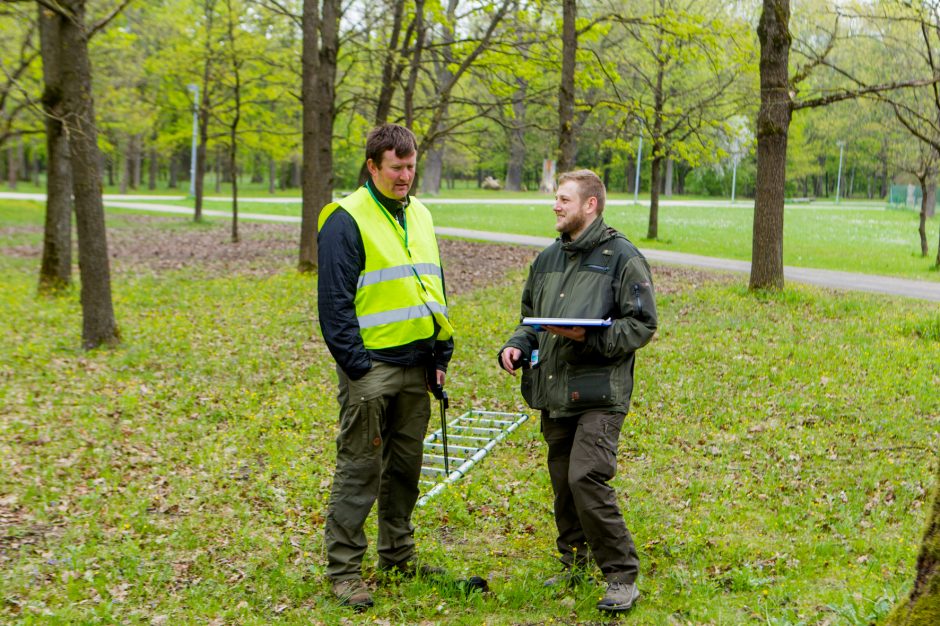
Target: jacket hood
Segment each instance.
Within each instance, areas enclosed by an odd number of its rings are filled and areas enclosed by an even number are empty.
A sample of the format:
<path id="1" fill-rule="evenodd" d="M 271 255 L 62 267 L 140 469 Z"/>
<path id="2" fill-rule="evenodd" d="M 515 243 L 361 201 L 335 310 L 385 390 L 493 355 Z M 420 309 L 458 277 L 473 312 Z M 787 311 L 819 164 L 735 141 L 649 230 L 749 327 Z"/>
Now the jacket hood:
<path id="1" fill-rule="evenodd" d="M 562 249 L 568 253 L 575 253 L 592 250 L 602 243 L 610 240 L 618 234 L 617 230 L 607 226 L 602 217 L 598 216 L 581 234 L 577 239 L 573 241 L 569 239 L 567 235 L 562 235 L 560 239 Z"/>

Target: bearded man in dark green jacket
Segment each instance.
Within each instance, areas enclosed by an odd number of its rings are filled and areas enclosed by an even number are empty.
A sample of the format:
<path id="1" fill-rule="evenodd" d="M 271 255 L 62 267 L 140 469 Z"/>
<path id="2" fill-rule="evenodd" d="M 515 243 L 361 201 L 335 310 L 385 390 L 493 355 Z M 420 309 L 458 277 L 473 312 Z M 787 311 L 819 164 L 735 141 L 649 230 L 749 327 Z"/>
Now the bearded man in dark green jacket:
<path id="1" fill-rule="evenodd" d="M 625 236 L 605 224 L 602 218 L 606 195 L 602 181 L 592 171 L 582 170 L 561 175 L 555 201 L 556 229 L 562 235 L 533 261 L 522 295 L 522 317 L 610 320 L 609 325 L 520 325 L 499 353 L 500 367 L 513 374 L 522 366 L 522 393 L 530 407 L 541 411 L 541 429 L 548 446 L 548 467 L 554 493 L 554 513 L 558 532 L 557 545 L 565 571 L 547 580 L 545 585 L 570 584 L 579 580 L 592 557 L 608 581 L 606 594 L 596 607 L 611 613 L 628 610 L 640 596 L 636 586 L 639 562 L 634 543 L 619 508 L 616 493 L 609 484 L 615 473 L 619 436 L 632 394 L 635 351 L 649 343 L 658 327 L 651 271 L 644 257 Z"/>

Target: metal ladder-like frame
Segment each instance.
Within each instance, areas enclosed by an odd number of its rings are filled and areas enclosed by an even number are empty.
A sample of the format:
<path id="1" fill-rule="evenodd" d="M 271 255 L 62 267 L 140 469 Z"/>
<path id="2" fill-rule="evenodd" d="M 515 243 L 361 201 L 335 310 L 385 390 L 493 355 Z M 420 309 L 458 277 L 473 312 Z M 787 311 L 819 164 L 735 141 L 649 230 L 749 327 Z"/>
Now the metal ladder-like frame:
<path id="1" fill-rule="evenodd" d="M 454 419 L 447 420 L 446 429 L 447 454 L 450 471 L 445 470 L 444 443 L 444 428 L 439 429 L 429 434 L 424 441 L 424 454 L 421 472 L 421 485 L 431 489 L 419 498 L 417 505 L 421 506 L 451 483 L 464 476 L 501 441 L 528 419 L 528 414 L 472 410 Z"/>

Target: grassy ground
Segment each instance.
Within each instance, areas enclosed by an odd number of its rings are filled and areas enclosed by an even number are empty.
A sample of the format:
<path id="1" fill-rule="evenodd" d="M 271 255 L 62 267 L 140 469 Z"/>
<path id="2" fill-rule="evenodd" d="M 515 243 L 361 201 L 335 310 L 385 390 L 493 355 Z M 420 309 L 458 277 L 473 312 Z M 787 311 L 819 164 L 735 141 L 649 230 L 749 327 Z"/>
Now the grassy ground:
<path id="1" fill-rule="evenodd" d="M 493 592 L 468 598 L 444 584 L 383 579 L 375 574 L 371 548 L 365 573 L 377 586 L 376 609 L 357 617 L 334 604 L 323 576 L 322 530 L 334 454 L 336 374 L 315 325 L 315 278 L 299 276 L 288 265 L 272 276 L 178 270 L 165 272 L 115 271 L 115 306 L 124 341 L 117 349 L 81 352 L 78 293 L 52 301 L 35 297 L 36 260 L 16 253 L 38 245 L 35 210 L 10 204 L 0 217 L 0 623 L 53 623 L 516 624 L 596 622 L 598 589 L 589 583 L 563 593 L 544 591 L 540 581 L 555 571 L 550 489 L 537 422 L 528 422 L 468 476 L 415 514 L 421 554 L 457 574 L 487 576 Z M 741 276 L 719 278 L 656 267 L 662 329 L 639 357 L 634 404 L 624 426 L 615 486 L 642 557 L 642 600 L 628 619 L 638 624 L 864 624 L 881 616 L 910 585 L 940 440 L 940 315 L 935 304 L 790 286 L 781 295 L 748 295 Z M 524 412 L 514 379 L 496 371 L 494 353 L 513 327 L 523 275 L 521 267 L 494 285 L 460 295 L 452 303 L 459 344 L 448 382 L 454 415 L 472 408 Z M 154 229 L 205 229 L 181 222 Z"/>

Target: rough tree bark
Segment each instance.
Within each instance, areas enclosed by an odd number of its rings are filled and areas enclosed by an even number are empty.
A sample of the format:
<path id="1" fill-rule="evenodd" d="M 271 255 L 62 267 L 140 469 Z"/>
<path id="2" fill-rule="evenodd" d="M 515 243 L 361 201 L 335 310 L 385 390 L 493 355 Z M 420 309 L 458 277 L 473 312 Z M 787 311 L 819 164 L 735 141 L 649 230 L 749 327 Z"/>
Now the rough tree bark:
<path id="1" fill-rule="evenodd" d="M 750 289 L 781 289 L 783 285 L 783 230 L 786 153 L 789 126 L 792 114 L 791 97 L 789 91 L 788 64 L 791 39 L 788 27 L 790 13 L 789 0 L 763 0 L 763 8 L 758 27 L 758 35 L 761 46 L 760 70 L 761 101 L 757 122 L 757 164 L 751 271 L 749 285 Z"/>
<path id="2" fill-rule="evenodd" d="M 562 61 L 558 108 L 559 116 L 559 138 L 557 171 L 561 173 L 569 171 L 574 167 L 576 155 L 576 141 L 574 123 L 575 95 L 575 85 L 574 81 L 578 40 L 576 25 L 577 13 L 577 5 L 576 0 L 563 0 L 562 52 Z"/>
<path id="3" fill-rule="evenodd" d="M 930 204 L 936 202 L 936 186 L 934 176 L 932 172 L 928 170 L 922 173 L 918 173 L 917 177 L 922 191 L 921 206 L 919 216 L 919 224 L 918 231 L 921 249 L 921 254 L 923 258 L 927 257 L 929 253 L 926 228 L 926 222 L 928 215 L 928 208 Z"/>
<path id="4" fill-rule="evenodd" d="M 298 269 L 304 273 L 317 269 L 317 223 L 320 209 L 332 200 L 333 180 L 332 149 L 333 122 L 335 107 L 335 81 L 341 11 L 341 0 L 323 0 L 321 9 L 319 0 L 304 0 L 302 20 L 303 39 L 302 68 L 303 129 L 302 220 Z"/>
<path id="5" fill-rule="evenodd" d="M 505 188 L 509 191 L 521 191 L 526 152 L 524 127 L 525 125 L 527 81 L 523 78 L 517 76 L 516 81 L 517 88 L 512 99 L 513 118 L 510 123 L 509 133 L 509 158 L 508 162 Z"/>
<path id="6" fill-rule="evenodd" d="M 238 196 L 238 138 L 237 134 L 241 116 L 241 75 L 240 71 L 243 61 L 240 57 L 237 47 L 235 32 L 235 22 L 231 0 L 226 0 L 228 33 L 232 68 L 234 106 L 233 115 L 229 128 L 229 165 L 232 181 L 232 213 L 231 240 L 234 244 L 239 242 Z"/>
<path id="7" fill-rule="evenodd" d="M 92 88 L 92 73 L 88 52 L 89 30 L 86 25 L 86 0 L 59 0 L 57 4 L 65 15 L 59 22 L 59 55 L 65 126 L 68 133 L 78 240 L 78 253 L 81 278 L 81 301 L 83 313 L 82 344 L 87 349 L 119 342 L 119 334 L 113 311 L 108 253 L 102 196 L 101 155 L 98 148 Z"/>
<path id="8" fill-rule="evenodd" d="M 157 149 L 152 146 L 149 148 L 148 165 L 148 190 L 152 191 L 156 189 L 159 170 L 159 159 Z M 155 141 L 156 137 L 152 136 L 150 141 Z"/>
<path id="9" fill-rule="evenodd" d="M 199 139 L 196 152 L 195 179 L 193 184 L 194 190 L 194 222 L 201 222 L 204 192 L 204 183 L 207 159 L 208 127 L 211 100 L 209 90 L 213 52 L 212 46 L 213 40 L 212 32 L 214 20 L 216 0 L 204 0 L 203 7 L 206 23 L 206 38 L 204 48 L 205 57 L 203 68 L 202 82 L 198 107 L 198 131 Z"/>
<path id="10" fill-rule="evenodd" d="M 656 77 L 656 85 L 654 93 L 654 115 L 653 126 L 651 130 L 652 139 L 651 154 L 650 209 L 649 213 L 647 239 L 653 240 L 658 239 L 658 214 L 661 183 L 664 145 L 663 138 L 663 114 L 665 103 L 665 97 L 663 88 L 665 68 L 660 61 Z M 661 58 L 662 39 L 660 36 L 657 40 L 657 58 Z"/>
<path id="11" fill-rule="evenodd" d="M 39 13 L 41 54 L 43 61 L 43 77 L 44 85 L 42 102 L 45 118 L 47 158 L 46 209 L 42 258 L 39 280 L 39 293 L 56 293 L 68 286 L 71 282 L 72 250 L 71 240 L 72 186 L 68 139 L 63 122 L 64 115 L 59 54 L 59 45 L 62 16 L 40 6 Z"/>
<path id="12" fill-rule="evenodd" d="M 928 520 L 917 562 L 915 583 L 908 597 L 899 603 L 885 621 L 885 626 L 933 626 L 940 623 L 940 463 L 938 463 L 933 505 Z"/>

